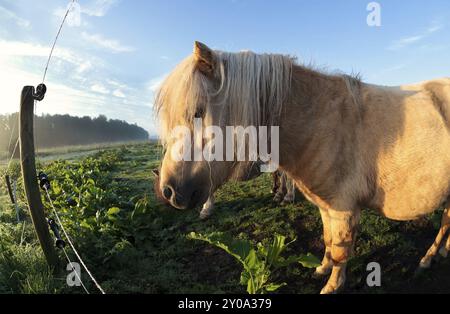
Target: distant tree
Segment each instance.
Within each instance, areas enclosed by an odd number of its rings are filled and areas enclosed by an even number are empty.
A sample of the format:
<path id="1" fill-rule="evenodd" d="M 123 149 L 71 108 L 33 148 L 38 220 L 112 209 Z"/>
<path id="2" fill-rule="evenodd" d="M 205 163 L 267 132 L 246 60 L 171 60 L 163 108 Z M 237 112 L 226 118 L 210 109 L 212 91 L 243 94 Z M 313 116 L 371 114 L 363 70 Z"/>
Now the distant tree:
<path id="1" fill-rule="evenodd" d="M 110 142 L 147 140 L 149 136 L 148 132 L 135 124 L 130 124 L 125 121 L 109 119 L 105 115 L 100 115 L 93 119 L 87 116 L 81 117 L 76 117 L 68 115 L 49 115 L 44 115 L 35 117 L 35 128 L 36 146 L 39 148 L 46 148 L 73 145 L 80 145 Z M 19 135 L 18 117 L 18 113 L 7 115 L 0 115 L 0 151 L 8 151 L 12 153 L 15 144 Z"/>

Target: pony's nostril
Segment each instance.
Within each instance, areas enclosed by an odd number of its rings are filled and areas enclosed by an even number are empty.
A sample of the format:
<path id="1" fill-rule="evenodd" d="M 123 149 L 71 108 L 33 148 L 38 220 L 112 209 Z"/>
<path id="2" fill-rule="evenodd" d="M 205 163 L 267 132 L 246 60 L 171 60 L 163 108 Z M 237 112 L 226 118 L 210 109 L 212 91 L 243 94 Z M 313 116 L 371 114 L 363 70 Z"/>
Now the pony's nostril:
<path id="1" fill-rule="evenodd" d="M 164 198 L 166 198 L 168 200 L 170 199 L 173 193 L 172 188 L 169 186 L 164 186 L 162 191 Z"/>
<path id="2" fill-rule="evenodd" d="M 198 194 L 198 191 L 195 190 L 192 194 L 191 197 L 191 201 L 194 201 Z"/>

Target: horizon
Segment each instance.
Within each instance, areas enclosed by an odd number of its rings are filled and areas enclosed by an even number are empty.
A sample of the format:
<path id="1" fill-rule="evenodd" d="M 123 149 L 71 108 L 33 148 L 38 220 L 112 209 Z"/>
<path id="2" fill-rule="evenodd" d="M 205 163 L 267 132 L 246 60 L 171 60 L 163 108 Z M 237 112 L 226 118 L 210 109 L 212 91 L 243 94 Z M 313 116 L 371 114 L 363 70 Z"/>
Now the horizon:
<path id="1" fill-rule="evenodd" d="M 381 27 L 370 27 L 367 23 L 369 1 L 353 0 L 344 2 L 314 1 L 259 2 L 255 0 L 229 0 L 221 2 L 199 1 L 138 1 L 128 2 L 117 0 L 79 0 L 80 20 L 70 15 L 63 28 L 48 69 L 46 81 L 48 92 L 44 101 L 37 106 L 37 114 L 64 114 L 95 117 L 102 114 L 111 119 L 118 119 L 143 127 L 151 138 L 158 135 L 153 109 L 154 93 L 163 79 L 178 63 L 192 52 L 194 40 L 198 40 L 217 50 L 234 51 L 248 50 L 286 54 L 297 56 L 300 63 L 311 63 L 348 73 L 360 73 L 364 82 L 383 85 L 400 85 L 450 75 L 450 61 L 443 52 L 450 49 L 450 34 L 448 30 L 450 14 L 450 2 L 442 0 L 434 1 L 425 7 L 417 0 L 406 3 L 387 1 L 377 1 L 381 8 Z M 41 83 L 44 68 L 51 46 L 69 1 L 43 0 L 38 5 L 25 0 L 0 0 L 0 74 L 5 97 L 0 114 L 17 112 L 21 86 Z"/>
<path id="2" fill-rule="evenodd" d="M 148 131 L 144 128 L 140 126 L 136 123 L 131 122 L 118 118 L 110 118 L 102 114 L 101 113 L 95 116 L 83 115 L 85 116 L 77 115 L 71 115 L 67 113 L 58 113 L 52 114 L 44 112 L 39 113 L 41 114 L 36 114 L 35 117 L 42 117 L 49 116 L 53 117 L 58 116 L 64 116 L 66 115 L 70 117 L 81 118 L 89 118 L 93 120 L 96 119 L 101 118 L 101 115 L 105 117 L 107 121 L 117 121 L 124 122 L 130 125 L 134 125 L 139 127 L 143 129 L 148 133 Z M 14 115 L 18 115 L 21 113 L 18 111 L 14 112 L 8 113 L 0 113 L 0 118 Z M 151 137 L 149 133 L 149 138 Z"/>

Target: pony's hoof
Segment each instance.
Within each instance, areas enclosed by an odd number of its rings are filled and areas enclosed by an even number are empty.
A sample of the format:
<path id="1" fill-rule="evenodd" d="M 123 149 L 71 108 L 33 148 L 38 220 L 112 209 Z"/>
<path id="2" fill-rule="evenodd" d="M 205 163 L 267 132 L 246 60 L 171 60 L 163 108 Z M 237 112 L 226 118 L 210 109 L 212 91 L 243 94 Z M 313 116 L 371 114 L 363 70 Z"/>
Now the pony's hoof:
<path id="1" fill-rule="evenodd" d="M 448 250 L 444 247 L 441 247 L 440 251 L 439 249 L 439 253 L 443 258 L 447 258 L 448 254 Z"/>
<path id="2" fill-rule="evenodd" d="M 212 213 L 208 211 L 201 211 L 199 217 L 201 220 L 205 220 L 211 217 Z"/>
<path id="3" fill-rule="evenodd" d="M 326 295 L 333 294 L 337 294 L 339 289 L 327 284 L 321 291 L 320 294 Z"/>
<path id="4" fill-rule="evenodd" d="M 274 202 L 279 203 L 282 201 L 281 197 L 277 195 L 273 198 L 273 200 Z"/>
<path id="5" fill-rule="evenodd" d="M 423 269 L 421 270 L 427 269 L 431 267 L 432 258 L 427 256 L 421 259 L 423 260 L 420 261 L 418 269 Z"/>
<path id="6" fill-rule="evenodd" d="M 316 279 L 329 275 L 331 272 L 331 268 L 327 268 L 322 266 L 318 266 L 313 274 L 313 278 L 317 278 Z"/>
<path id="7" fill-rule="evenodd" d="M 327 283 L 321 291 L 320 294 L 336 294 L 340 292 L 343 288 L 345 284 L 346 278 L 345 274 L 344 274 L 340 276 L 339 277 L 337 280 L 333 280 L 330 278 Z"/>

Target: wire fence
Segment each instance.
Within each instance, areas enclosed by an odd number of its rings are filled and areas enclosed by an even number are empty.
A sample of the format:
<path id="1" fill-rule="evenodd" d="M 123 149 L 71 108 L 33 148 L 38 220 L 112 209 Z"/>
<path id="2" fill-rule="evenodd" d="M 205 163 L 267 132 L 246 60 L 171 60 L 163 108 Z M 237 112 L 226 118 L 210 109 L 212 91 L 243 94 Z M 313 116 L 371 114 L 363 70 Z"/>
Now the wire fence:
<path id="1" fill-rule="evenodd" d="M 94 284 L 103 295 L 105 292 L 86 265 L 81 256 L 75 247 L 72 240 L 67 233 L 50 196 L 48 189 L 44 188 L 48 200 L 51 206 L 56 219 L 62 230 L 66 239 L 77 258 Z M 50 52 L 45 65 L 41 83 L 44 84 L 46 79 L 52 57 L 57 43 L 62 30 L 70 11 L 71 11 L 76 0 L 72 0 L 64 15 L 54 40 L 52 44 Z M 74 265 L 64 247 L 61 248 L 68 263 L 71 267 L 84 290 L 89 295 L 89 291 L 86 287 L 81 278 L 81 274 L 74 267 Z M 13 159 L 19 146 L 20 138 L 18 138 L 10 155 L 3 174 L 4 177 L 9 171 Z M 18 124 L 19 114 L 16 121 L 15 119 L 12 128 L 8 147 L 11 147 L 12 139 L 16 128 Z M 36 114 L 37 102 L 34 100 L 34 117 Z M 36 132 L 34 132 L 34 141 L 36 144 Z M 22 107 L 22 102 L 19 106 Z"/>

